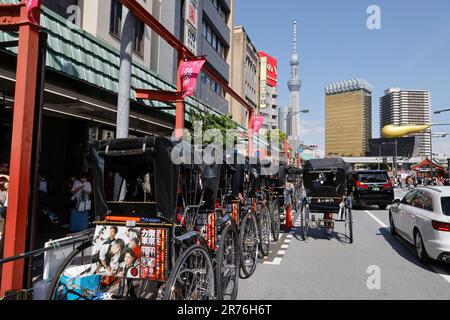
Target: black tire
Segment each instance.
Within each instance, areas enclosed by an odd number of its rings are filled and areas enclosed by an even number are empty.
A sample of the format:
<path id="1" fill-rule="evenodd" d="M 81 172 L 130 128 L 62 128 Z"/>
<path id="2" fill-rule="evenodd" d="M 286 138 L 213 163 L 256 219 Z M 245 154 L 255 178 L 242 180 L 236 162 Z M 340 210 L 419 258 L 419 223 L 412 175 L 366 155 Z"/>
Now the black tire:
<path id="1" fill-rule="evenodd" d="M 382 210 L 386 210 L 387 206 L 388 205 L 378 205 L 379 209 Z"/>
<path id="2" fill-rule="evenodd" d="M 62 263 L 56 273 L 50 285 L 48 293 L 47 300 L 57 300 L 56 297 L 56 290 L 58 285 L 60 281 L 60 279 L 64 272 L 75 257 L 89 247 L 93 245 L 91 241 L 87 241 L 82 244 L 69 254 L 66 258 Z"/>
<path id="3" fill-rule="evenodd" d="M 431 260 L 430 259 L 426 251 L 426 249 L 424 245 L 423 239 L 420 232 L 417 229 L 414 233 L 414 237 L 415 251 L 417 257 L 420 262 L 425 263 L 429 262 Z"/>
<path id="4" fill-rule="evenodd" d="M 278 200 L 277 199 L 272 202 L 270 211 L 271 219 L 271 228 L 273 240 L 274 242 L 278 242 L 280 237 L 280 208 Z"/>
<path id="5" fill-rule="evenodd" d="M 390 231 L 392 236 L 397 236 L 398 234 L 396 228 L 394 224 L 393 215 L 392 217 L 392 212 L 389 212 Z"/>
<path id="6" fill-rule="evenodd" d="M 348 233 L 347 235 L 349 239 L 349 243 L 352 244 L 353 244 L 354 240 L 353 233 L 353 222 L 352 211 L 350 208 L 346 208 L 346 232 L 348 228 Z"/>
<path id="7" fill-rule="evenodd" d="M 258 206 L 259 212 L 257 213 L 258 217 L 258 222 L 259 246 L 260 252 L 263 257 L 268 256 L 270 252 L 271 238 L 271 222 L 270 213 L 267 206 Z"/>
<path id="8" fill-rule="evenodd" d="M 258 256 L 258 247 L 259 239 L 257 221 L 255 213 L 248 213 L 244 218 L 241 223 L 239 239 L 239 243 L 241 247 L 241 267 L 240 278 L 245 279 L 251 277 L 256 269 Z"/>
<path id="9" fill-rule="evenodd" d="M 238 239 L 237 229 L 234 225 L 230 224 L 223 229 L 221 233 L 217 256 L 217 263 L 215 267 L 216 285 L 217 298 L 220 300 L 236 300 L 238 291 L 238 284 L 241 258 L 240 251 L 240 245 Z"/>
<path id="10" fill-rule="evenodd" d="M 164 291 L 164 300 L 213 300 L 215 291 L 214 275 L 213 264 L 209 252 L 204 246 L 194 245 L 185 250 L 177 260 L 173 269 L 172 269 Z M 189 290 L 183 290 L 182 284 L 192 285 L 193 279 L 197 279 L 194 272 L 200 273 L 198 272 L 205 270 L 205 278 L 200 282 L 202 286 L 198 291 L 199 296 L 193 296 L 193 292 L 190 296 L 183 296 L 184 291 L 192 292 Z M 202 265 L 196 265 L 196 257 L 201 258 Z"/>

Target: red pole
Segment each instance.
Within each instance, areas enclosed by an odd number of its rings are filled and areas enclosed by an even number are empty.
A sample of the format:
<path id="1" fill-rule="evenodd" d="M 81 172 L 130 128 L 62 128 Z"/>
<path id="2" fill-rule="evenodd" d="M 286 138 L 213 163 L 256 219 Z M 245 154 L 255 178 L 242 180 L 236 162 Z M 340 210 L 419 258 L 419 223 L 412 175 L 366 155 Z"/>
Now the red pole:
<path id="1" fill-rule="evenodd" d="M 33 138 L 33 130 L 37 73 L 39 41 L 39 27 L 30 23 L 23 23 L 19 29 L 19 43 L 17 63 L 15 95 L 10 168 L 10 179 L 4 249 L 4 256 L 9 257 L 25 252 L 26 244 L 30 186 L 30 173 Z M 4 264 L 3 269 L 0 296 L 4 296 L 9 290 L 18 290 L 23 289 L 24 260 Z M 26 6 L 22 6 L 20 11 L 21 21 L 29 21 Z M 39 8 L 35 13 L 35 17 L 39 22 Z M 27 3 L 23 0 L 22 3 Z"/>
<path id="2" fill-rule="evenodd" d="M 248 131 L 248 156 L 249 158 L 253 156 L 253 129 L 252 125 L 253 111 L 249 110 L 249 114 Z"/>
<path id="3" fill-rule="evenodd" d="M 185 111 L 184 100 L 181 98 L 177 100 L 176 105 L 176 111 L 175 130 L 175 134 L 176 138 L 181 139 L 183 138 L 184 134 L 183 134 L 185 123 Z M 179 50 L 178 53 L 178 62 L 177 85 L 177 92 L 181 92 L 182 90 L 181 67 L 185 57 L 184 52 L 183 50 Z"/>

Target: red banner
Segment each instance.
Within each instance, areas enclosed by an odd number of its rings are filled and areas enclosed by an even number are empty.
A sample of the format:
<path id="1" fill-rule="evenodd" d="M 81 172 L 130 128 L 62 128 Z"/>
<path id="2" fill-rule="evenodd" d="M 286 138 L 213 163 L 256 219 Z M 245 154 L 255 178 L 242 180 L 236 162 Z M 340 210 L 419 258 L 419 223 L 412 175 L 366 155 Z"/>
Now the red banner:
<path id="1" fill-rule="evenodd" d="M 32 24 L 37 24 L 39 20 L 39 17 L 37 16 L 39 13 L 39 11 L 37 10 L 40 6 L 40 0 L 26 0 L 26 6 L 27 14 L 29 22 L 34 23 Z"/>
<path id="2" fill-rule="evenodd" d="M 182 63 L 181 68 L 181 72 L 180 72 L 182 83 L 182 97 L 183 99 L 190 96 L 194 96 L 198 77 L 203 66 L 205 62 L 204 58 L 198 60 L 186 61 Z"/>
<path id="3" fill-rule="evenodd" d="M 260 130 L 263 124 L 265 119 L 265 115 L 260 115 L 262 116 L 256 116 L 252 117 L 251 123 L 251 127 L 255 133 L 258 133 Z"/>
<path id="4" fill-rule="evenodd" d="M 290 157 L 290 151 L 291 147 L 287 139 L 284 144 L 284 151 L 287 156 Z"/>

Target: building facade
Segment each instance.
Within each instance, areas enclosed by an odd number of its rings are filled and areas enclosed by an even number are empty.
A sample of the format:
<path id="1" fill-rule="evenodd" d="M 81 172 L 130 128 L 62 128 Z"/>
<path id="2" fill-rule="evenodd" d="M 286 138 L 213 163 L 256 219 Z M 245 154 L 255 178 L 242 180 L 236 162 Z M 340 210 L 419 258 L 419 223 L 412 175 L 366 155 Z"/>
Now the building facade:
<path id="1" fill-rule="evenodd" d="M 277 59 L 261 51 L 259 52 L 260 66 L 259 93 L 260 97 L 259 104 L 259 113 L 265 116 L 265 120 L 263 126 L 264 129 L 273 130 L 279 129 L 278 93 L 278 64 Z"/>
<path id="2" fill-rule="evenodd" d="M 390 88 L 385 91 L 385 95 L 380 98 L 380 130 L 387 125 L 394 125 L 398 126 L 405 125 L 416 125 L 429 124 L 432 122 L 431 115 L 431 95 L 430 91 L 424 90 L 403 90 L 399 88 Z M 419 149 L 417 155 L 423 157 L 429 157 L 431 152 L 431 145 L 432 141 L 431 134 L 431 128 L 424 133 L 415 134 L 410 136 L 415 136 L 418 140 Z"/>
<path id="3" fill-rule="evenodd" d="M 286 118 L 287 124 L 287 135 L 291 145 L 295 150 L 301 144 L 300 137 L 301 128 L 300 127 L 300 91 L 302 83 L 300 79 L 299 72 L 299 56 L 297 50 L 297 23 L 295 20 L 293 23 L 293 48 L 291 56 L 290 65 L 291 72 L 290 76 L 290 80 L 288 82 L 288 86 L 290 93 L 290 102 L 288 114 Z"/>
<path id="4" fill-rule="evenodd" d="M 250 37 L 242 26 L 234 27 L 233 34 L 232 63 L 231 67 L 233 71 L 231 82 L 231 86 L 233 90 L 246 100 L 251 105 L 257 110 L 259 99 L 259 68 L 260 62 L 258 52 L 252 43 Z M 231 99 L 230 104 L 230 112 L 237 123 L 244 127 L 248 127 L 248 111 L 241 106 L 235 99 Z"/>
<path id="5" fill-rule="evenodd" d="M 231 82 L 232 40 L 233 23 L 234 17 L 233 12 L 234 0 L 162 0 L 160 4 L 160 22 L 189 48 L 196 56 L 206 56 L 207 64 L 227 83 Z M 202 73 L 196 92 L 197 97 L 221 113 L 228 113 L 230 100 L 222 87 L 208 76 Z M 177 54 L 167 43 L 161 42 L 160 49 L 159 74 L 175 85 L 177 78 Z"/>
<path id="6" fill-rule="evenodd" d="M 325 89 L 326 97 L 326 115 L 326 132 L 325 151 L 327 156 L 354 157 L 365 156 L 369 148 L 369 140 L 372 136 L 372 87 L 367 81 L 360 79 L 352 79 L 354 80 L 332 83 Z"/>

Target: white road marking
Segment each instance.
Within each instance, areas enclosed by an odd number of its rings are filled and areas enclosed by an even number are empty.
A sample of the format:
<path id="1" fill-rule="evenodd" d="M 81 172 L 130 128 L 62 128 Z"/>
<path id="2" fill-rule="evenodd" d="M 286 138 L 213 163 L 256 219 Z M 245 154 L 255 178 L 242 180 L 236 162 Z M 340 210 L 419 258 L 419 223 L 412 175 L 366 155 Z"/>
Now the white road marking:
<path id="1" fill-rule="evenodd" d="M 278 257 L 277 257 L 272 261 L 267 261 L 263 262 L 263 264 L 270 265 L 280 265 L 283 259 Z"/>
<path id="2" fill-rule="evenodd" d="M 278 255 L 285 255 L 286 253 L 286 251 L 284 250 L 279 250 L 277 254 Z"/>
<path id="3" fill-rule="evenodd" d="M 437 266 L 428 265 L 432 270 L 443 278 L 449 283 L 450 283 L 450 275 L 446 274 L 446 272 L 439 267 Z M 366 210 L 365 212 L 381 226 L 384 228 L 388 228 L 389 227 L 385 224 L 374 215 L 370 212 Z"/>
<path id="4" fill-rule="evenodd" d="M 286 249 L 290 246 L 287 244 L 283 244 L 281 247 L 281 249 Z"/>
<path id="5" fill-rule="evenodd" d="M 291 235 L 290 233 L 289 236 L 288 234 L 286 238 L 288 239 L 292 239 L 293 237 L 292 233 Z"/>
<path id="6" fill-rule="evenodd" d="M 291 239 L 287 239 L 283 242 L 286 244 L 288 244 L 293 240 Z"/>
<path id="7" fill-rule="evenodd" d="M 388 228 L 389 227 L 385 224 L 374 215 L 370 212 L 366 210 L 365 212 L 380 225 L 384 228 Z"/>

